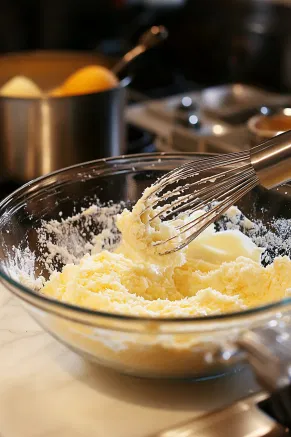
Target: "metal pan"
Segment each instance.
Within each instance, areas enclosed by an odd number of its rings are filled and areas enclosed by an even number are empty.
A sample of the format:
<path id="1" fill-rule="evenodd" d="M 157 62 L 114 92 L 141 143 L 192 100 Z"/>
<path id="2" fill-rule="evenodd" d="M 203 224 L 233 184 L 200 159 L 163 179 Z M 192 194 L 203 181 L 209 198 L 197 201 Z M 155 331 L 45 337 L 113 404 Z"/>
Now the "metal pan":
<path id="1" fill-rule="evenodd" d="M 126 85 L 131 81 L 125 77 L 115 88 L 95 93 L 64 97 L 45 97 L 29 99 L 6 97 L 0 96 L 0 173 L 4 179 L 23 182 L 65 167 L 94 159 L 119 155 L 125 153 L 125 127 L 124 112 L 126 100 Z M 169 33 L 164 26 L 153 26 L 140 37 L 137 45 L 118 62 L 110 63 L 101 56 L 93 53 L 47 52 L 37 52 L 22 54 L 16 54 L 0 58 L 0 86 L 14 76 L 23 75 L 31 79 L 45 91 L 59 86 L 70 74 L 87 65 L 103 65 L 114 71 L 117 77 L 122 77 L 128 72 L 127 67 L 138 57 L 148 50 L 164 41 Z"/>
<path id="2" fill-rule="evenodd" d="M 125 149 L 124 128 L 125 82 L 116 88 L 93 94 L 66 97 L 62 98 L 40 98 L 35 99 L 0 97 L 0 178 L 24 182 L 63 167 L 98 158 L 122 154 Z M 9 79 L 17 75 L 25 75 L 34 81 L 44 90 L 52 88 L 63 82 L 66 77 L 81 67 L 94 64 L 111 67 L 105 59 L 97 54 L 61 52 L 34 52 L 30 53 L 10 55 L 0 58 L 0 86 Z"/>

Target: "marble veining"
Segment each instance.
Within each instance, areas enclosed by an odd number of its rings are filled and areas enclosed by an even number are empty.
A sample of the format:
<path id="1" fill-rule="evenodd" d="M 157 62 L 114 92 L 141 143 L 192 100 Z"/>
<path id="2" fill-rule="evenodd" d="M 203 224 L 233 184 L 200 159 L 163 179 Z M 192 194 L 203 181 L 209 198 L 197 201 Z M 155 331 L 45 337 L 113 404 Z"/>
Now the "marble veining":
<path id="1" fill-rule="evenodd" d="M 0 284 L 0 437 L 93 437 L 146 437 L 162 429 L 226 404 L 257 389 L 257 386 L 248 370 L 213 381 L 200 382 L 156 381 L 127 377 L 91 364 L 67 349 L 42 330 L 24 310 L 19 300 L 13 297 Z"/>

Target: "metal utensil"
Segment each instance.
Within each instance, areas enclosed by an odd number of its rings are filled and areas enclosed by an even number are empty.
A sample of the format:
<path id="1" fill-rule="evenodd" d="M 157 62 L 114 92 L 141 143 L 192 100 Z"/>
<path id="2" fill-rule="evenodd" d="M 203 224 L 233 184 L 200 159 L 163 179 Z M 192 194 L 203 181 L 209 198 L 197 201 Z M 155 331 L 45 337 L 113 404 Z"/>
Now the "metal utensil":
<path id="1" fill-rule="evenodd" d="M 143 34 L 140 38 L 137 46 L 125 54 L 121 60 L 112 68 L 112 72 L 118 76 L 129 64 L 139 56 L 149 49 L 159 44 L 165 40 L 168 36 L 168 31 L 164 26 L 160 25 L 161 26 L 153 26 Z"/>
<path id="2" fill-rule="evenodd" d="M 13 180 L 22 183 L 64 167 L 99 158 L 119 155 L 125 153 L 125 127 L 124 112 L 126 101 L 126 88 L 130 80 L 124 79 L 118 87 L 93 94 L 63 97 L 23 98 L 0 97 L 0 179 Z M 69 75 L 80 68 L 89 65 L 104 65 L 108 68 L 112 67 L 102 56 L 86 53 L 54 52 L 34 52 L 25 54 L 8 56 L 0 58 L 0 84 L 4 84 L 7 80 L 16 75 L 24 75 L 35 81 L 42 89 L 51 89 L 61 82 Z M 154 26 L 142 36 L 138 46 L 127 54 L 113 69 L 115 74 L 119 74 L 129 63 L 139 55 L 160 42 L 167 36 L 167 30 L 162 26 Z"/>
<path id="3" fill-rule="evenodd" d="M 146 198 L 146 209 L 152 208 L 157 212 L 149 219 L 149 223 L 158 217 L 163 220 L 170 220 L 179 214 L 187 212 L 190 216 L 198 211 L 203 211 L 202 215 L 195 217 L 185 224 L 176 227 L 176 234 L 168 240 L 153 243 L 161 248 L 161 255 L 172 253 L 185 247 L 212 223 L 216 220 L 234 204 L 252 189 L 259 184 L 268 189 L 274 188 L 291 179 L 291 130 L 259 145 L 248 151 L 211 157 L 198 163 L 189 162 L 165 175 L 154 184 L 154 188 Z M 171 248 L 163 252 L 163 244 L 171 242 Z"/>
<path id="4" fill-rule="evenodd" d="M 93 159 L 98 157 L 113 156 L 125 152 L 125 133 L 124 110 L 126 102 L 126 94 L 125 83 L 121 83 L 118 87 L 95 94 L 74 96 L 59 98 L 15 98 L 0 96 L 0 179 L 5 180 L 12 180 L 22 183 L 64 167 Z M 57 52 L 50 51 L 11 55 L 0 58 L 0 84 L 4 84 L 8 79 L 16 75 L 22 75 L 30 78 L 38 84 L 43 89 L 51 89 L 76 70 L 87 65 L 98 64 L 110 68 L 110 63 L 101 56 L 91 53 Z"/>

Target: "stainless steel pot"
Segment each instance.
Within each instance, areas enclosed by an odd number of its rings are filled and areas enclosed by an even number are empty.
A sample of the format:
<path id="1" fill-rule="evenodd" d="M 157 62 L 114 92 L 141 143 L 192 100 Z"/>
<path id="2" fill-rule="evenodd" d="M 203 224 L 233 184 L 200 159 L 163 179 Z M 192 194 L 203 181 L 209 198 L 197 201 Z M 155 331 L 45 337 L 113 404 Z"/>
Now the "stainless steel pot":
<path id="1" fill-rule="evenodd" d="M 61 168 L 97 158 L 122 154 L 125 149 L 124 110 L 126 95 L 125 80 L 117 88 L 93 94 L 59 98 L 48 98 L 32 99 L 0 97 L 0 178 L 16 180 L 20 182 L 24 182 Z M 36 52 L 22 55 L 10 55 L 0 59 L 0 86 L 10 78 L 16 75 L 25 75 L 33 80 L 43 89 L 49 89 L 59 84 L 71 73 L 81 67 L 89 64 L 106 65 L 106 61 L 98 55 L 82 53 L 54 52 Z"/>

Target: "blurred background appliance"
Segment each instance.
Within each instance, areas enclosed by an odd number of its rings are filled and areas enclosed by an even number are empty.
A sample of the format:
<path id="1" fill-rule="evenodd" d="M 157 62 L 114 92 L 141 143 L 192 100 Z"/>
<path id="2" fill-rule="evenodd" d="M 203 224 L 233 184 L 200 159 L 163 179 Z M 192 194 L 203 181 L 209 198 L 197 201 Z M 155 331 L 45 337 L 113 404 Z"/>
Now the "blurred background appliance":
<path id="1" fill-rule="evenodd" d="M 147 78 L 148 74 L 140 75 L 135 85 L 146 90 L 167 85 L 180 75 L 203 86 L 229 82 L 248 82 L 282 91 L 290 90 L 291 84 L 290 62 L 291 38 L 290 32 L 291 6 L 290 0 L 93 0 L 31 0 L 27 2 L 23 0 L 2 0 L 0 19 L 0 52 L 43 49 L 97 50 L 112 56 L 119 56 L 135 44 L 139 35 L 147 28 L 154 24 L 162 23 L 169 28 L 170 37 L 165 47 L 151 54 L 149 61 L 154 74 Z M 164 76 L 160 71 L 166 69 L 170 70 Z"/>
<path id="2" fill-rule="evenodd" d="M 239 129 L 241 114 L 233 114 L 238 119 L 214 121 L 209 118 L 207 127 L 196 101 L 191 107 L 183 107 L 182 101 L 207 89 L 210 95 L 218 84 L 228 84 L 230 96 L 234 95 L 241 83 L 263 88 L 269 93 L 268 105 L 272 103 L 283 93 L 291 94 L 291 37 L 289 32 L 291 21 L 291 0 L 81 0 L 29 0 L 2 0 L 0 19 L 0 54 L 38 50 L 64 50 L 96 53 L 105 57 L 111 65 L 135 44 L 142 33 L 153 25 L 162 23 L 168 28 L 170 36 L 165 44 L 150 51 L 133 65 L 133 80 L 129 88 L 128 97 L 129 111 L 136 104 L 150 103 L 153 115 L 157 109 L 160 115 L 170 104 L 173 114 L 165 129 L 179 125 L 174 134 L 176 143 L 188 138 L 187 151 L 192 145 L 197 150 L 197 142 L 193 144 L 193 134 L 203 130 L 204 137 L 214 131 L 228 135 L 229 144 L 238 137 L 243 148 L 247 143 L 246 131 L 229 132 L 229 126 L 234 125 Z M 155 151 L 157 131 L 141 124 L 134 115 L 127 127 L 127 153 Z M 257 105 L 251 104 L 244 117 L 256 115 L 264 106 L 264 99 L 259 99 Z M 7 189 L 0 187 L 1 197 L 15 186 L 16 180 L 6 182 Z M 221 151 L 226 147 L 224 142 L 222 146 L 205 149 L 211 151 Z M 245 87 L 242 91 L 247 99 L 250 93 Z M 286 98 L 283 106 L 290 106 Z"/>

